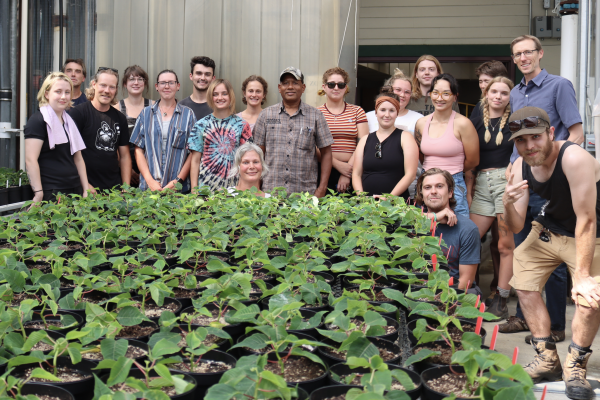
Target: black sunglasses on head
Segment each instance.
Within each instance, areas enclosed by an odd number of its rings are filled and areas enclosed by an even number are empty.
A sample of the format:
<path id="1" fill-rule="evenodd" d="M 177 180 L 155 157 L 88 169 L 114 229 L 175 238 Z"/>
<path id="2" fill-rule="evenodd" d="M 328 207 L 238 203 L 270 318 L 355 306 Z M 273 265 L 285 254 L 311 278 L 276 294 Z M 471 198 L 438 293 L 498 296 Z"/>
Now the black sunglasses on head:
<path id="1" fill-rule="evenodd" d="M 539 126 L 541 122 L 545 123 L 548 127 L 550 126 L 549 122 L 542 118 L 534 116 L 535 117 L 528 117 L 521 120 L 516 120 L 509 123 L 509 130 L 513 133 L 519 132 L 522 128 L 529 129 L 535 128 Z"/>
<path id="2" fill-rule="evenodd" d="M 110 70 L 118 74 L 119 71 L 116 69 L 108 67 L 99 67 L 97 71 L 97 73 L 102 71 L 109 70 Z"/>

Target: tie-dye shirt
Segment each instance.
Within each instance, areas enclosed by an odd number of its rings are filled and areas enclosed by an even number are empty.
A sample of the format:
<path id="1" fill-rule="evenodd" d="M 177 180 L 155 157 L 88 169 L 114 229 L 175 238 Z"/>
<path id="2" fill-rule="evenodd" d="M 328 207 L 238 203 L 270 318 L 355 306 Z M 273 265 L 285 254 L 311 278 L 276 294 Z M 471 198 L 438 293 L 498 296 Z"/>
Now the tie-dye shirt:
<path id="1" fill-rule="evenodd" d="M 227 178 L 233 165 L 235 153 L 238 147 L 251 139 L 252 133 L 249 124 L 237 115 L 232 115 L 223 119 L 218 119 L 212 113 L 196 122 L 188 139 L 189 149 L 202 153 L 199 175 L 198 187 L 208 186 L 212 191 L 237 185 L 237 178 Z"/>

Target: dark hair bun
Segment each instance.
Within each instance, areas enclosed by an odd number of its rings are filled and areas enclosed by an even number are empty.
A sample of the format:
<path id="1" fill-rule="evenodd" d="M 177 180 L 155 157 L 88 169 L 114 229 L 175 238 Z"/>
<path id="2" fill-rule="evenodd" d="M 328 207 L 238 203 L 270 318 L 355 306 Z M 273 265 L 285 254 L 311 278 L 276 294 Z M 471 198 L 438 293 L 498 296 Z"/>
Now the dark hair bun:
<path id="1" fill-rule="evenodd" d="M 383 94 L 394 94 L 393 88 L 390 86 L 382 86 L 380 90 L 380 93 Z"/>

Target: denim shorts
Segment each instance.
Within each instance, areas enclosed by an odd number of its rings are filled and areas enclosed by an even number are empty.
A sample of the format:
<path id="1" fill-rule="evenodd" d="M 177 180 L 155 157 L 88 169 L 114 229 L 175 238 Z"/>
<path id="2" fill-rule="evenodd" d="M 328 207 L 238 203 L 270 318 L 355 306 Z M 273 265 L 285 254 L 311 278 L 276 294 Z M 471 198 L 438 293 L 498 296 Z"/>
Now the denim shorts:
<path id="1" fill-rule="evenodd" d="M 452 175 L 455 184 L 454 197 L 457 202 L 456 206 L 453 210 L 455 214 L 460 214 L 469 218 L 469 209 L 467 199 L 467 189 L 465 181 L 463 172 L 460 172 Z"/>
<path id="2" fill-rule="evenodd" d="M 502 198 L 507 182 L 505 175 L 506 168 L 500 168 L 489 171 L 480 171 L 477 176 L 474 190 L 473 199 L 470 210 L 471 213 L 484 216 L 495 217 L 499 214 L 504 214 L 504 208 Z"/>

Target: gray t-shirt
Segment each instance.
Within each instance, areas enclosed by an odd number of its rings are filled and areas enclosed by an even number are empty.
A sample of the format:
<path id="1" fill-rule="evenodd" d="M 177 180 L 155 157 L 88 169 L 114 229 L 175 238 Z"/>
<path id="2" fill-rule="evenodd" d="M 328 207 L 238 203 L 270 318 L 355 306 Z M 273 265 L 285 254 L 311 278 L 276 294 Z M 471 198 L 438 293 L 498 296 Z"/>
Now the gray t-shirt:
<path id="1" fill-rule="evenodd" d="M 184 99 L 180 101 L 180 104 L 185 106 L 189 108 L 193 111 L 197 121 L 212 113 L 212 109 L 208 105 L 207 103 L 197 103 L 192 100 L 190 95 L 190 97 Z"/>
<path id="2" fill-rule="evenodd" d="M 477 225 L 467 217 L 456 213 L 457 220 L 457 224 L 452 227 L 446 224 L 437 224 L 435 234 L 438 238 L 441 234 L 446 246 L 443 246 L 442 250 L 448 261 L 449 273 L 455 278 L 455 282 L 459 277 L 459 265 L 479 264 L 480 260 L 480 252 L 481 242 Z"/>
<path id="3" fill-rule="evenodd" d="M 163 119 L 161 128 L 162 138 L 162 146 L 163 152 L 165 152 L 167 145 L 169 130 L 169 126 L 171 121 L 170 119 L 168 120 L 164 120 Z"/>

